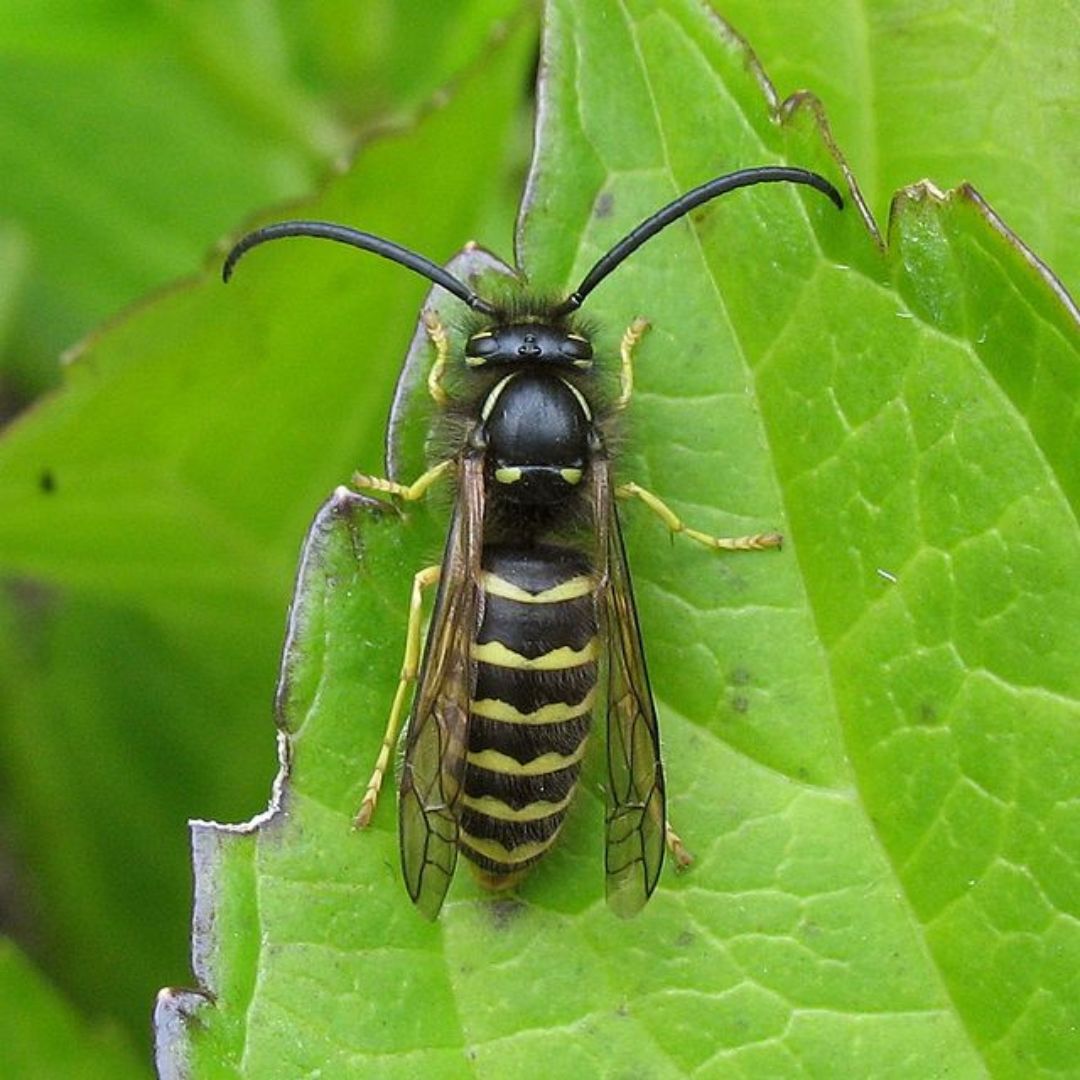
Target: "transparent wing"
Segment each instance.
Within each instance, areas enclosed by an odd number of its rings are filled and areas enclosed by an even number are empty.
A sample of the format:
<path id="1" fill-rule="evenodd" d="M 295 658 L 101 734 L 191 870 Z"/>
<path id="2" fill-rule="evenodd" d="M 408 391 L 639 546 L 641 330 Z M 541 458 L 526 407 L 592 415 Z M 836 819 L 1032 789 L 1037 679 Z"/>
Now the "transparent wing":
<path id="1" fill-rule="evenodd" d="M 608 903 L 616 914 L 628 918 L 644 905 L 657 884 L 664 857 L 666 813 L 658 725 L 649 682 L 634 599 L 607 460 L 601 457 L 593 465 L 593 499 L 600 551 L 603 612 L 607 650 L 607 742 L 606 887 Z"/>
<path id="2" fill-rule="evenodd" d="M 482 456 L 475 454 L 463 457 L 457 498 L 444 554 L 439 587 L 409 723 L 399 794 L 399 843 L 406 890 L 423 915 L 433 920 L 438 915 L 457 860 L 458 813 L 457 809 L 464 773 L 468 740 L 469 709 L 475 670 L 470 654 L 478 617 L 477 604 L 484 505 Z"/>

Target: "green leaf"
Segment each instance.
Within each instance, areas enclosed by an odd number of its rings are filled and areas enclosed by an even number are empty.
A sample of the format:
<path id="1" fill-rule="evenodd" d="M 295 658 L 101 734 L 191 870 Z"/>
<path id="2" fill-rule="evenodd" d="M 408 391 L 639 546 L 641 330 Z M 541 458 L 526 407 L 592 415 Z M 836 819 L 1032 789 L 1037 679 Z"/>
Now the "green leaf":
<path id="1" fill-rule="evenodd" d="M 145 1076 L 144 1066 L 115 1030 L 92 1028 L 49 986 L 10 942 L 3 939 L 0 943 L 0 1070 L 9 1077 L 55 1076 L 84 1080 L 118 1080 Z"/>
<path id="2" fill-rule="evenodd" d="M 122 305 L 199 267 L 208 244 L 255 208 L 304 196 L 355 143 L 354 125 L 409 117 L 432 94 L 489 47 L 493 27 L 519 7 L 520 0 L 456 0 L 426 7 L 422 18 L 389 0 L 323 0 L 302 4 L 217 0 L 211 3 L 153 4 L 116 0 L 106 2 L 7 0 L 0 36 L 0 78 L 6 93 L 0 124 L 0 219 L 17 224 L 26 274 L 8 353 L 0 357 L 0 367 L 25 395 L 56 383 L 58 355 Z"/>
<path id="3" fill-rule="evenodd" d="M 721 558 L 675 540 L 639 506 L 627 506 L 628 542 L 661 717 L 675 822 L 698 858 L 689 875 L 671 874 L 637 920 L 614 920 L 602 903 L 599 799 L 586 786 L 561 844 L 521 888 L 522 903 L 492 904 L 462 871 L 438 925 L 418 920 L 401 890 L 390 797 L 367 834 L 350 830 L 396 682 L 411 573 L 437 556 L 445 507 L 411 507 L 404 520 L 355 508 L 322 523 L 300 598 L 288 710 L 293 759 L 280 813 L 256 831 L 196 826 L 196 976 L 216 1001 L 170 991 L 159 1004 L 159 1064 L 166 1075 L 186 1058 L 198 1075 L 417 1075 L 685 1075 L 1067 1075 L 1075 1059 L 1076 879 L 1076 323 L 1039 269 L 967 191 L 942 200 L 924 188 L 902 199 L 883 256 L 852 205 L 841 215 L 813 194 L 767 188 L 735 194 L 664 233 L 604 283 L 587 305 L 607 356 L 633 315 L 653 320 L 639 356 L 623 472 L 666 497 L 692 524 L 722 533 L 781 527 L 785 551 Z M 87 995 L 126 964 L 132 942 L 158 942 L 187 893 L 180 875 L 165 898 L 141 885 L 188 812 L 239 819 L 262 781 L 239 758 L 270 750 L 263 702 L 295 545 L 314 506 L 355 467 L 376 472 L 382 417 L 422 289 L 408 274 L 354 254 L 300 242 L 251 255 L 227 293 L 213 280 L 174 291 L 94 340 L 70 371 L 65 392 L 22 422 L 0 450 L 3 565 L 53 584 L 15 597 L 19 634 L 3 660 L 5 710 L 20 722 L 5 767 L 29 790 L 44 728 L 49 780 L 24 813 L 73 910 L 83 900 L 105 936 L 117 889 L 129 907 L 114 919 L 113 952 L 81 964 Z M 805 102 L 774 122 L 767 92 L 739 43 L 693 4 L 551 4 L 542 121 L 518 258 L 537 286 L 561 290 L 657 203 L 725 168 L 783 159 L 840 177 Z M 411 134 L 371 143 L 356 168 L 303 213 L 354 221 L 443 259 L 471 235 L 508 254 L 496 213 L 525 58 L 518 41 Z M 14 677 L 37 652 L 74 658 L 74 679 L 34 697 Z M 112 664 L 114 627 L 151 650 L 128 649 L 104 695 L 92 670 Z M 79 610 L 60 649 L 42 618 L 63 604 Z M 421 385 L 402 467 L 410 468 L 424 433 Z M 99 738 L 134 703 L 129 743 Z M 97 821 L 103 791 L 113 816 Z"/>
<path id="4" fill-rule="evenodd" d="M 831 128 L 856 174 L 870 206 L 883 216 L 896 189 L 927 176 L 942 189 L 970 182 L 1074 291 L 1080 283 L 1077 237 L 1080 219 L 1071 179 L 1080 171 L 1074 114 L 1080 87 L 1080 70 L 1075 62 L 1076 8 L 1069 0 L 1034 0 L 1006 5 L 989 0 L 952 0 L 947 4 L 906 0 L 871 0 L 859 5 L 844 5 L 825 0 L 725 0 L 718 8 L 747 38 L 782 94 L 809 87 L 826 103 Z"/>
<path id="5" fill-rule="evenodd" d="M 33 954 L 65 993 L 87 1010 L 108 1009 L 145 1040 L 148 1003 L 160 985 L 189 979 L 190 863 L 185 823 L 193 814 L 237 821 L 264 803 L 276 760 L 268 732 L 271 692 L 297 550 L 314 508 L 357 464 L 378 471 L 386 409 L 423 283 L 377 260 L 301 242 L 272 258 L 253 257 L 228 290 L 220 282 L 220 255 L 210 256 L 201 278 L 172 288 L 90 339 L 65 371 L 65 387 L 7 429 L 0 451 L 0 711 L 4 744 L 0 808 L 20 887 L 17 903 Z M 364 147 L 364 173 L 346 177 L 325 197 L 296 212 L 356 221 L 444 258 L 468 235 L 508 247 L 514 209 L 504 172 L 518 152 L 532 37 L 520 28 L 513 44 L 488 51 L 465 106 L 451 110 L 430 109 L 424 137 L 407 137 L 407 128 Z M 475 154 L 470 138 L 483 125 L 487 154 Z M 418 216 L 417 200 L 440 211 Z"/>
<path id="6" fill-rule="evenodd" d="M 608 356 L 631 317 L 647 312 L 654 327 L 640 349 L 624 474 L 652 488 L 695 525 L 725 535 L 781 526 L 789 538 L 783 552 L 725 557 L 666 541 L 659 523 L 628 506 L 628 544 L 662 719 L 674 821 L 698 858 L 688 875 L 668 875 L 641 917 L 624 924 L 602 904 L 599 800 L 586 788 L 559 846 L 520 888 L 521 901 L 491 901 L 461 872 L 437 926 L 418 919 L 401 892 L 391 808 L 361 837 L 349 834 L 395 681 L 410 575 L 437 552 L 438 508 L 411 507 L 401 520 L 342 492 L 310 533 L 296 598 L 282 702 L 291 755 L 276 814 L 241 837 L 210 825 L 196 828 L 198 975 L 215 1000 L 168 995 L 159 1006 L 163 1051 L 205 1073 L 293 1074 L 314 1069 L 387 1075 L 686 1075 L 1066 1075 L 1075 1057 L 1076 852 L 1077 597 L 1075 410 L 1078 377 L 1077 320 L 1045 273 L 967 189 L 945 198 L 922 186 L 898 200 L 884 252 L 852 203 L 842 216 L 813 193 L 766 188 L 733 196 L 655 239 L 589 300 Z M 787 159 L 837 176 L 808 98 L 770 116 L 768 88 L 726 28 L 690 4 L 571 4 L 549 4 L 537 152 L 519 233 L 519 257 L 533 286 L 562 291 L 646 212 L 726 165 Z M 398 459 L 417 467 L 418 421 Z"/>

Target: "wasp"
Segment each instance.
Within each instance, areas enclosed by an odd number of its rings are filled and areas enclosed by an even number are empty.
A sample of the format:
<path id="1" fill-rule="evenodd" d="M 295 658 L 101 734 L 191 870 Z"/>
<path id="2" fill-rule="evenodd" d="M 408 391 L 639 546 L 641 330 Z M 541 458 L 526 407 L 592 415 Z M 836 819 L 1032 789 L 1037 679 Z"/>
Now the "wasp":
<path id="1" fill-rule="evenodd" d="M 563 825 L 578 782 L 603 673 L 606 718 L 606 892 L 611 909 L 624 918 L 640 910 L 657 885 L 666 848 L 682 863 L 690 860 L 667 820 L 659 731 L 616 504 L 617 498 L 638 498 L 670 528 L 714 550 L 741 551 L 779 547 L 776 533 L 719 539 L 690 528 L 657 496 L 633 483 L 615 484 L 609 425 L 632 397 L 634 350 L 649 324 L 637 318 L 621 338 L 618 389 L 606 392 L 597 374 L 592 336 L 574 317 L 589 293 L 642 244 L 702 204 L 740 187 L 770 182 L 807 185 L 843 207 L 839 191 L 816 172 L 773 165 L 737 171 L 702 184 L 650 215 L 600 258 L 566 299 L 552 303 L 527 294 L 504 302 L 485 299 L 443 267 L 392 241 L 336 223 L 287 220 L 243 236 L 226 257 L 222 276 L 228 281 L 239 258 L 258 244 L 303 235 L 347 244 L 400 264 L 453 294 L 472 312 L 463 351 L 455 360 L 449 333 L 435 315 L 424 320 L 435 353 L 427 384 L 453 448 L 411 484 L 357 473 L 355 487 L 408 501 L 420 499 L 437 483 L 452 483 L 455 496 L 442 561 L 414 576 L 404 661 L 378 758 L 356 821 L 369 823 L 395 748 L 413 682 L 417 683 L 408 720 L 399 790 L 399 844 L 405 887 L 422 915 L 436 918 L 461 853 L 471 862 L 482 884 L 497 890 L 512 886 L 549 850 Z M 422 650 L 423 593 L 437 584 L 436 599 Z M 450 363 L 460 388 L 446 389 Z"/>

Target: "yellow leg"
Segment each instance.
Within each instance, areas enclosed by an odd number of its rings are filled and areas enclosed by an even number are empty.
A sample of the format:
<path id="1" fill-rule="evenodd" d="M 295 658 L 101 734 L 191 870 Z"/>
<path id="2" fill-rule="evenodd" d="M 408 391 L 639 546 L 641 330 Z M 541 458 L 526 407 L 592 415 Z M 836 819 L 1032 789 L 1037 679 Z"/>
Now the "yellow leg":
<path id="1" fill-rule="evenodd" d="M 621 363 L 620 378 L 620 394 L 615 404 L 616 410 L 621 410 L 628 404 L 633 392 L 633 351 L 650 326 L 649 322 L 643 317 L 638 317 L 631 324 L 625 332 L 622 338 L 620 348 Z"/>
<path id="2" fill-rule="evenodd" d="M 369 781 L 359 810 L 354 820 L 355 827 L 366 827 L 374 815 L 379 793 L 397 740 L 404 713 L 410 685 L 415 679 L 419 670 L 421 653 L 422 609 L 423 590 L 439 582 L 441 567 L 433 564 L 414 575 L 406 637 L 406 647 L 398 684 L 391 708 L 390 716 L 373 773 Z"/>
<path id="3" fill-rule="evenodd" d="M 672 857 L 675 861 L 677 870 L 684 870 L 693 863 L 693 856 L 688 852 L 680 838 L 668 822 L 665 826 L 666 845 Z"/>
<path id="4" fill-rule="evenodd" d="M 431 396 L 440 407 L 448 403 L 449 398 L 442 386 L 442 381 L 450 351 L 449 338 L 444 326 L 434 312 L 427 312 L 424 316 L 424 327 L 436 350 L 436 358 L 428 377 L 428 388 Z"/>
<path id="5" fill-rule="evenodd" d="M 672 533 L 683 533 L 689 538 L 707 547 L 718 550 L 736 551 L 757 550 L 779 547 L 783 541 L 779 533 L 767 533 L 731 538 L 716 537 L 688 527 L 660 498 L 635 483 L 620 485 L 616 490 L 616 495 L 621 498 L 635 497 L 639 499 L 664 521 Z"/>
<path id="6" fill-rule="evenodd" d="M 391 480 L 359 473 L 355 473 L 352 478 L 353 485 L 361 489 L 382 492 L 400 497 L 408 501 L 415 501 L 422 497 L 439 478 L 454 465 L 453 459 L 447 459 L 427 471 L 410 485 L 403 485 Z"/>

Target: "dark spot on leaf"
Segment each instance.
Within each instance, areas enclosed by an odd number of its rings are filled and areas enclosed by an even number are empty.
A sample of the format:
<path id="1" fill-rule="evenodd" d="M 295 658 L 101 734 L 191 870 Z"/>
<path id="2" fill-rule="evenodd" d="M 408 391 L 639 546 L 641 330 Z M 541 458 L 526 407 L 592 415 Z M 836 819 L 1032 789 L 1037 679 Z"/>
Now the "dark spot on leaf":
<path id="1" fill-rule="evenodd" d="M 691 931 L 687 930 L 683 930 L 677 937 L 675 942 L 676 946 L 683 948 L 689 947 L 695 943 L 696 939 L 696 935 Z"/>
<path id="2" fill-rule="evenodd" d="M 46 468 L 40 473 L 38 482 L 40 490 L 45 494 L 51 494 L 55 492 L 57 487 L 55 477 L 53 473 L 50 469 Z"/>
<path id="3" fill-rule="evenodd" d="M 737 713 L 744 714 L 749 710 L 750 704 L 749 698 L 745 695 L 741 694 L 735 694 L 731 700 L 731 709 Z"/>
<path id="4" fill-rule="evenodd" d="M 738 686 L 748 685 L 752 679 L 749 671 L 742 667 L 737 667 L 731 670 L 729 677 L 729 681 L 731 685 Z"/>
<path id="5" fill-rule="evenodd" d="M 486 906 L 492 925 L 496 930 L 504 931 L 526 911 L 527 905 L 517 897 L 504 897 L 488 902 Z"/>
<path id="6" fill-rule="evenodd" d="M 613 211 L 614 205 L 614 195 L 610 192 L 603 192 L 596 201 L 594 212 L 595 218 L 600 219 L 610 217 Z"/>
<path id="7" fill-rule="evenodd" d="M 919 706 L 916 722 L 922 726 L 936 726 L 939 721 L 937 709 L 933 703 L 926 701 L 922 701 Z"/>
<path id="8" fill-rule="evenodd" d="M 25 649 L 32 652 L 45 648 L 45 634 L 60 595 L 57 591 L 29 578 L 9 578 L 0 583 L 0 592 L 9 604 L 16 622 L 18 638 Z"/>

